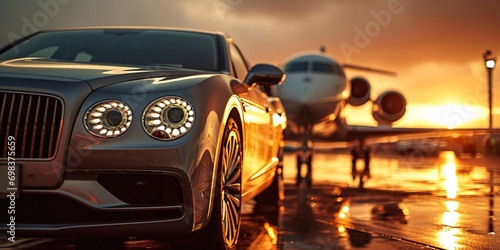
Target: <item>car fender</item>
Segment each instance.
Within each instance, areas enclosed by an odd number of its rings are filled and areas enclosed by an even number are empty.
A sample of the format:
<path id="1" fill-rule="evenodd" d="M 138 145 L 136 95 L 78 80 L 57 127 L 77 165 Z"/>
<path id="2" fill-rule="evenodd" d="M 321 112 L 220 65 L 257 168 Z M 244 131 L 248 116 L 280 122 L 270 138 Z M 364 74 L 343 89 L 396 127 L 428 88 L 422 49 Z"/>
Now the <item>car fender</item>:
<path id="1" fill-rule="evenodd" d="M 217 176 L 219 169 L 219 156 L 221 152 L 222 144 L 222 139 L 224 132 L 225 127 L 229 118 L 232 117 L 236 119 L 240 128 L 240 132 L 243 141 L 245 137 L 244 132 L 244 124 L 243 106 L 241 100 L 235 93 L 227 99 L 225 107 L 222 115 L 220 120 L 219 131 L 218 133 L 214 161 L 212 176 Z M 216 184 L 217 178 L 212 178 L 211 190 L 210 195 L 210 204 L 208 207 L 207 215 L 205 219 L 205 227 L 210 220 L 212 214 L 214 195 Z M 242 190 L 244 190 L 244 183 L 242 183 Z"/>

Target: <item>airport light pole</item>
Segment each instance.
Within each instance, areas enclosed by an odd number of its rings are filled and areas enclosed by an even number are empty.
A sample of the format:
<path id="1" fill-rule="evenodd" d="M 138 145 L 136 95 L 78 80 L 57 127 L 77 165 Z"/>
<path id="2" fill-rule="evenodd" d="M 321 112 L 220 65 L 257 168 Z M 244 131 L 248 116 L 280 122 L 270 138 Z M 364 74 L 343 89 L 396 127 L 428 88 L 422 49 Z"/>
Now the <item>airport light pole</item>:
<path id="1" fill-rule="evenodd" d="M 495 67 L 496 62 L 496 58 L 492 57 L 492 53 L 491 50 L 487 50 L 483 55 L 483 57 L 488 74 L 488 97 L 489 117 L 489 128 L 491 131 L 492 127 L 492 78 L 492 74 Z"/>
<path id="2" fill-rule="evenodd" d="M 492 74 L 495 67 L 496 62 L 496 58 L 492 57 L 492 53 L 491 50 L 487 50 L 483 55 L 483 57 L 488 74 L 488 95 L 489 117 L 489 134 L 491 139 L 492 127 Z M 494 227 L 494 219 L 495 221 L 494 212 L 494 172 L 490 169 L 490 199 L 489 203 L 490 207 L 489 212 L 489 227 L 488 234 L 495 234 Z M 490 141 L 486 142 L 490 144 Z"/>

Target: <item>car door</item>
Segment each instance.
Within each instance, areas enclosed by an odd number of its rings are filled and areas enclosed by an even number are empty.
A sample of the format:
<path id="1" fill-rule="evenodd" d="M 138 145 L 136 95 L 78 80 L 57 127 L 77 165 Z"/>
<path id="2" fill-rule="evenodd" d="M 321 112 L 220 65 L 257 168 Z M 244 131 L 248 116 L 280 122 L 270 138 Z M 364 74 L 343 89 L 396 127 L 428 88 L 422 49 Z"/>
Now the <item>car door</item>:
<path id="1" fill-rule="evenodd" d="M 266 95 L 258 84 L 250 84 L 247 89 L 249 90 L 239 95 L 243 104 L 244 120 L 244 159 L 243 176 L 243 193 L 251 191 L 261 185 L 269 173 L 268 169 L 273 157 L 273 142 L 272 144 L 273 133 L 272 118 L 271 113 L 272 109 Z M 239 50 L 233 43 L 230 43 L 230 49 L 232 65 L 235 72 L 236 77 L 242 81 L 246 76 L 248 72 L 248 64 Z"/>

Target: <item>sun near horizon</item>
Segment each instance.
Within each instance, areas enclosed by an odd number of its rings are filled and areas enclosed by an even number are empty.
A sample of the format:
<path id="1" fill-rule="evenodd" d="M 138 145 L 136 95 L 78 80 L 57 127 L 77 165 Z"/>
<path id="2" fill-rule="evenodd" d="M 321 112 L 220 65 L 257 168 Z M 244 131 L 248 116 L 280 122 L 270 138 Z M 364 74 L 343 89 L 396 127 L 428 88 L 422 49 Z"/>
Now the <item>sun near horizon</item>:
<path id="1" fill-rule="evenodd" d="M 470 127 L 479 128 L 487 126 L 486 120 L 488 115 L 488 110 L 484 107 L 477 105 L 467 105 L 455 103 L 450 103 L 441 105 L 429 104 L 414 104 L 416 105 L 409 104 L 407 108 L 410 115 L 398 125 L 401 126 L 405 126 L 405 124 L 412 124 L 417 126 L 430 127 L 441 127 L 450 129 L 459 128 L 465 128 Z"/>
<path id="2" fill-rule="evenodd" d="M 478 105 L 467 105 L 455 103 L 439 104 L 423 103 L 425 104 L 415 104 L 409 103 L 405 114 L 401 119 L 393 124 L 394 127 L 411 127 L 434 128 L 446 128 L 450 129 L 459 128 L 488 128 L 488 108 Z M 343 113 L 346 118 L 349 125 L 356 125 L 377 126 L 376 122 L 371 115 L 371 104 L 360 107 L 347 106 Z M 494 110 L 494 114 L 500 114 L 499 110 Z"/>

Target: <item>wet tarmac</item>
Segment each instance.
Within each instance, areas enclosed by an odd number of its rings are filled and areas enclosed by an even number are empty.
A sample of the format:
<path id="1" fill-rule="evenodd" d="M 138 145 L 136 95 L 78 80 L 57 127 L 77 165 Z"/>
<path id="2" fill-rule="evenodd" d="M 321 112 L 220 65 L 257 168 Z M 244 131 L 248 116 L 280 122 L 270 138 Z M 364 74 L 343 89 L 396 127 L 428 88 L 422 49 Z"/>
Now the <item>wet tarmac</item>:
<path id="1" fill-rule="evenodd" d="M 443 152 L 437 157 L 407 156 L 403 157 L 389 154 L 376 154 L 372 160 L 370 176 L 366 180 L 363 191 L 358 188 L 359 179 L 353 180 L 351 175 L 350 156 L 341 152 L 315 152 L 313 163 L 313 183 L 311 188 L 303 182 L 297 186 L 295 182 L 296 172 L 294 154 L 285 154 L 284 171 L 286 186 L 286 195 L 284 203 L 278 208 L 264 206 L 251 202 L 244 206 L 240 240 L 237 249 L 500 249 L 500 237 L 496 236 L 500 228 L 500 220 L 494 220 L 500 213 L 500 158 L 479 156 L 475 158 L 456 158 L 452 152 Z M 19 248 L 40 249 L 171 249 L 170 243 L 148 239 L 130 238 L 120 241 L 98 242 L 83 242 L 72 239 L 46 239 L 18 238 L 15 244 L 6 244 L 2 234 L 0 248 L 15 249 Z M 358 169 L 364 168 L 361 160 L 358 164 Z"/>
<path id="2" fill-rule="evenodd" d="M 363 245 L 341 243 L 346 240 L 352 241 L 352 236 L 338 237 L 337 232 L 330 234 L 331 241 L 327 247 L 315 247 L 313 243 L 303 247 L 294 248 L 291 240 L 283 239 L 283 249 L 351 249 L 359 247 L 366 249 L 418 249 L 422 248 L 441 249 L 500 249 L 500 239 L 497 235 L 500 226 L 500 222 L 494 218 L 500 214 L 500 158 L 480 156 L 475 158 L 465 157 L 459 159 L 451 152 L 441 152 L 438 157 L 425 157 L 416 155 L 402 156 L 387 154 L 377 154 L 372 160 L 370 177 L 365 181 L 363 190 L 359 190 L 359 178 L 353 181 L 350 166 L 350 156 L 346 154 L 335 154 L 324 152 L 315 154 L 313 162 L 313 185 L 309 193 L 309 203 L 317 203 L 324 207 L 328 191 L 335 193 L 340 189 L 342 200 L 349 200 L 349 216 L 341 220 L 327 213 L 315 212 L 313 218 L 330 224 L 330 228 L 367 233 L 372 236 L 372 240 Z M 297 169 L 285 169 L 286 180 L 294 180 Z M 290 166 L 294 161 L 293 156 L 286 156 L 284 166 Z M 359 161 L 357 165 L 358 170 L 363 169 L 363 162 Z M 320 237 L 317 241 L 324 242 Z"/>

